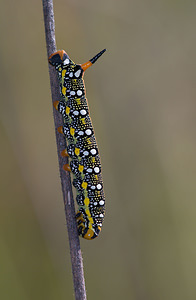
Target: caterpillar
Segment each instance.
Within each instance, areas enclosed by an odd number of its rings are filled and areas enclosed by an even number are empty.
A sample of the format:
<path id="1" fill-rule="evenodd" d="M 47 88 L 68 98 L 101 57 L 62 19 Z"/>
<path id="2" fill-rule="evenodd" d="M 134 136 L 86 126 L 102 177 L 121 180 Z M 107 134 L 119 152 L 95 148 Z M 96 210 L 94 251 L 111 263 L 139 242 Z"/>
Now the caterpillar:
<path id="1" fill-rule="evenodd" d="M 78 206 L 78 211 L 76 215 L 78 234 L 84 238 L 90 240 L 95 238 L 100 234 L 105 213 L 105 197 L 103 189 L 103 182 L 101 172 L 101 165 L 99 152 L 89 111 L 84 82 L 83 78 L 84 72 L 107 50 L 104 49 L 84 64 L 75 64 L 64 50 L 60 50 L 50 55 L 49 62 L 55 68 L 58 73 L 59 84 L 60 88 L 61 100 L 54 102 L 54 106 L 58 112 L 62 114 L 63 124 L 57 130 L 65 136 L 67 143 L 67 147 L 60 155 L 70 157 L 70 163 L 63 166 L 64 171 L 69 171 L 73 173 L 73 185 L 76 189 L 76 199 Z"/>

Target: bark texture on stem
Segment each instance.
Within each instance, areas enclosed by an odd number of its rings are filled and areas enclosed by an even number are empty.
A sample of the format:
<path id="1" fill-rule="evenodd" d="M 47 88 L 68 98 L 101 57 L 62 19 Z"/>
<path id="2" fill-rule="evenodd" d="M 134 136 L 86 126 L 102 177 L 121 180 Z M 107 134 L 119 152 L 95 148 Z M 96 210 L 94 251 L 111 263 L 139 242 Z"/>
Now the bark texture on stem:
<path id="1" fill-rule="evenodd" d="M 60 155 L 61 151 L 65 149 L 65 139 L 63 135 L 58 133 L 57 128 L 62 125 L 62 116 L 53 107 L 53 112 L 55 127 L 57 149 L 61 182 L 64 202 L 65 211 L 69 241 L 73 278 L 75 297 L 76 300 L 86 300 L 85 279 L 84 281 L 83 263 L 79 239 L 75 217 L 75 212 L 73 196 L 71 181 L 69 172 L 65 172 L 63 169 L 63 165 L 68 163 L 68 159 Z M 48 57 L 54 52 L 56 51 L 55 28 L 54 14 L 53 7 L 53 0 L 42 0 L 43 5 L 43 9 L 45 29 L 46 42 L 47 52 Z M 56 71 L 53 66 L 49 66 L 50 83 L 51 87 L 52 101 L 60 101 L 60 92 L 58 80 Z"/>

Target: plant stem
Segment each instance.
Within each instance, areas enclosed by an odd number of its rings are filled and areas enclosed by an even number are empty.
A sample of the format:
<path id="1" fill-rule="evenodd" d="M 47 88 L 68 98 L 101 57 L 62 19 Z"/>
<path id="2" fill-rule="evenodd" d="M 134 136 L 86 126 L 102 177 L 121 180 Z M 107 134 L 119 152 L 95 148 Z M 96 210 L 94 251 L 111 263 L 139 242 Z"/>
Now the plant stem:
<path id="1" fill-rule="evenodd" d="M 81 251 L 79 239 L 75 217 L 75 212 L 71 180 L 69 172 L 65 172 L 63 169 L 63 165 L 68 163 L 68 158 L 60 156 L 61 151 L 65 149 L 66 144 L 65 137 L 61 134 L 58 133 L 57 128 L 62 125 L 62 115 L 53 108 L 53 113 L 55 126 L 57 149 L 58 156 L 61 181 L 64 203 L 68 234 L 69 240 L 71 260 L 72 268 L 75 297 L 76 300 L 87 300 L 86 295 L 82 256 Z M 53 7 L 53 0 L 42 0 L 43 4 L 43 10 L 45 27 L 45 31 L 47 51 L 48 56 L 56 51 L 55 28 L 54 14 Z M 50 84 L 51 86 L 52 102 L 61 100 L 59 85 L 56 71 L 53 66 L 49 66 Z"/>

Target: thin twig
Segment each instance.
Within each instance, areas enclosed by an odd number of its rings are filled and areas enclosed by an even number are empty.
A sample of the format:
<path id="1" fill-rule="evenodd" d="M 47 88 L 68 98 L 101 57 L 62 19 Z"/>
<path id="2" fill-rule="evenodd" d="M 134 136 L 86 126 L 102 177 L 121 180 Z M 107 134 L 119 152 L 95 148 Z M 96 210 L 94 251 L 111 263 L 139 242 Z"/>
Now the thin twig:
<path id="1" fill-rule="evenodd" d="M 61 151 L 65 149 L 65 140 L 64 136 L 58 133 L 57 128 L 62 125 L 62 116 L 53 108 L 54 124 L 55 122 L 56 139 L 60 173 L 62 188 L 67 226 L 70 247 L 70 251 L 72 267 L 73 278 L 75 295 L 75 300 L 86 300 L 85 279 L 84 281 L 83 263 L 76 223 L 75 218 L 75 211 L 74 204 L 71 181 L 69 172 L 65 172 L 63 169 L 63 165 L 68 163 L 68 159 L 60 155 Z M 42 0 L 43 4 L 43 9 L 45 28 L 46 41 L 47 51 L 48 56 L 56 51 L 55 30 L 55 25 L 53 7 L 53 0 Z M 57 76 L 56 71 L 53 67 L 49 66 L 49 71 L 51 88 L 52 100 L 53 102 L 58 100 L 60 100 L 60 93 L 58 80 Z"/>

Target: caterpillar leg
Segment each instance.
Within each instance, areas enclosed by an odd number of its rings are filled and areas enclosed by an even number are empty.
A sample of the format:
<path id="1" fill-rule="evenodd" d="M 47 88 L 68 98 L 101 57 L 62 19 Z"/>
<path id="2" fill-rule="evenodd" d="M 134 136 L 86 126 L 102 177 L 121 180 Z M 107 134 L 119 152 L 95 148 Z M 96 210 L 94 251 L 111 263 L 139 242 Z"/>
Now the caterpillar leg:
<path id="1" fill-rule="evenodd" d="M 80 155 L 80 150 L 79 145 L 77 148 L 76 145 L 72 143 L 73 144 L 69 144 L 67 148 L 68 155 L 72 158 L 75 159 Z"/>
<path id="2" fill-rule="evenodd" d="M 61 156 L 64 157 L 69 157 L 69 155 L 67 151 L 67 149 L 65 149 L 61 152 Z"/>
<path id="3" fill-rule="evenodd" d="M 65 164 L 64 166 L 63 164 L 63 169 L 66 171 L 71 172 L 71 169 L 69 164 Z"/>
<path id="4" fill-rule="evenodd" d="M 63 130 L 63 126 L 59 126 L 57 129 L 58 132 L 62 134 L 64 134 Z"/>
<path id="5" fill-rule="evenodd" d="M 54 101 L 53 104 L 54 107 L 58 112 L 59 108 L 58 110 L 59 102 L 60 101 Z"/>
<path id="6" fill-rule="evenodd" d="M 57 129 L 58 132 L 64 135 L 65 135 L 65 136 L 70 142 L 70 143 L 74 141 L 74 138 L 75 128 L 71 127 L 70 124 L 64 124 L 63 126 L 59 126 Z"/>
<path id="7" fill-rule="evenodd" d="M 54 108 L 60 113 L 61 113 L 66 120 L 68 120 L 70 109 L 71 108 L 67 107 L 64 101 L 54 101 L 53 104 Z"/>

